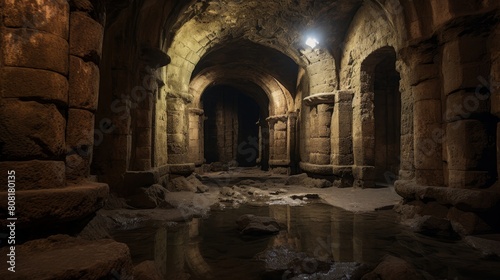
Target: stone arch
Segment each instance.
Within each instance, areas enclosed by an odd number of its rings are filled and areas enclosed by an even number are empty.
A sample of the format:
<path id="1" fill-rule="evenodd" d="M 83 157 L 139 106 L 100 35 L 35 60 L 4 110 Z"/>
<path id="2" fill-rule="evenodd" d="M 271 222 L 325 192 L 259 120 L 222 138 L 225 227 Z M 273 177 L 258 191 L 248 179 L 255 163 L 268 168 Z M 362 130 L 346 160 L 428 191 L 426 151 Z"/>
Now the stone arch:
<path id="1" fill-rule="evenodd" d="M 248 81 L 252 82 L 261 88 L 266 94 L 269 100 L 269 115 L 278 115 L 285 114 L 292 110 L 294 102 L 290 93 L 282 84 L 273 77 L 268 74 L 264 73 L 252 68 L 247 68 L 231 69 L 229 72 L 216 66 L 209 68 L 205 69 L 190 81 L 190 93 L 193 97 L 192 102 L 192 107 L 197 108 L 201 108 L 200 100 L 204 91 L 210 84 L 224 80 L 228 81 L 231 80 L 240 80 L 242 76 L 247 77 Z"/>
<path id="2" fill-rule="evenodd" d="M 401 98 L 399 90 L 399 82 L 400 78 L 399 74 L 396 70 L 396 54 L 394 48 L 390 47 L 382 47 L 369 55 L 361 64 L 361 93 L 363 102 L 360 106 L 365 109 L 363 127 L 364 151 L 361 155 L 365 164 L 374 167 L 373 182 L 380 185 L 393 185 L 398 176 L 400 164 L 401 115 Z"/>
<path id="3" fill-rule="evenodd" d="M 266 116 L 259 121 L 259 158 L 263 169 L 267 169 L 269 158 L 269 154 L 274 152 L 274 148 L 269 144 L 273 142 L 274 134 L 269 135 L 269 128 L 272 123 L 268 124 L 267 118 L 284 118 L 287 123 L 289 113 L 293 108 L 294 102 L 290 93 L 280 82 L 270 75 L 261 71 L 248 67 L 227 70 L 217 66 L 204 69 L 192 79 L 190 87 L 190 94 L 193 98 L 191 106 L 198 116 L 191 115 L 189 133 L 190 131 L 190 151 L 194 151 L 190 154 L 190 158 L 194 158 L 196 163 L 199 164 L 203 162 L 203 151 L 194 147 L 204 147 L 203 140 L 203 131 L 198 117 L 203 115 L 201 98 L 207 89 L 214 84 L 237 84 L 242 82 L 242 76 L 246 79 L 245 83 L 249 82 L 262 90 L 263 94 L 252 94 L 254 98 L 261 108 L 261 116 Z M 290 157 L 290 152 L 286 152 L 286 157 Z M 282 146 L 289 146 L 289 143 Z"/>

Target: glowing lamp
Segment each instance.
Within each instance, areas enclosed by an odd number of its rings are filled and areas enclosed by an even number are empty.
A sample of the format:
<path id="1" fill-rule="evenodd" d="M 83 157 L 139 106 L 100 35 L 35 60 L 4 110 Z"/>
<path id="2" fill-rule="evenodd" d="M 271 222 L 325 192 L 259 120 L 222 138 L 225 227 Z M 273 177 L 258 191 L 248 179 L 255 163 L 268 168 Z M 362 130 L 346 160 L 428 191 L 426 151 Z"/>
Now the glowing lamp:
<path id="1" fill-rule="evenodd" d="M 312 37 L 308 37 L 306 41 L 306 45 L 314 49 L 319 43 L 316 39 Z"/>

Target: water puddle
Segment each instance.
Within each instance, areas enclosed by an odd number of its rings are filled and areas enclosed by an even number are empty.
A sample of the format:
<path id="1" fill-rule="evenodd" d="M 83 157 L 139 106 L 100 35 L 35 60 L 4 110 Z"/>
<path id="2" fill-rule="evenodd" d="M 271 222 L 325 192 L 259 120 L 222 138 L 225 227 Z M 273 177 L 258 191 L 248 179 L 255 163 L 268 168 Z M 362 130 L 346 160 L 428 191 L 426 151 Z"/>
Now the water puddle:
<path id="1" fill-rule="evenodd" d="M 273 205 L 262 207 L 243 205 L 237 209 L 213 210 L 208 218 L 197 218 L 188 223 L 156 225 L 152 223 L 147 223 L 133 229 L 119 229 L 113 233 L 113 239 L 128 244 L 135 264 L 150 260 L 154 262 L 166 279 L 249 279 L 287 279 L 293 275 L 304 274 L 294 279 L 350 279 L 353 271 L 360 268 L 360 264 L 375 266 L 385 255 L 390 254 L 401 258 L 411 263 L 418 269 L 439 279 L 500 279 L 500 261 L 483 259 L 480 252 L 472 249 L 459 241 L 439 240 L 410 232 L 396 222 L 396 214 L 390 210 L 357 214 L 327 205 L 317 203 L 303 206 Z M 237 229 L 235 221 L 243 214 L 272 217 L 285 227 L 279 234 L 264 236 L 242 236 Z M 302 276 L 315 272 L 314 276 Z"/>

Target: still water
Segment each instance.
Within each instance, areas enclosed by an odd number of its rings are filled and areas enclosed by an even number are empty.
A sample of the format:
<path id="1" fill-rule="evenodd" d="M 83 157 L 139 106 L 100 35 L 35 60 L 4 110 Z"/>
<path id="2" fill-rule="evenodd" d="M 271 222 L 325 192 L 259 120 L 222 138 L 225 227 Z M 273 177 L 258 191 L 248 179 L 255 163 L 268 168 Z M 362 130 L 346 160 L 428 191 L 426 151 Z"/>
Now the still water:
<path id="1" fill-rule="evenodd" d="M 353 213 L 327 205 L 318 203 L 302 206 L 274 205 L 262 207 L 244 205 L 237 209 L 212 210 L 209 217 L 193 219 L 191 222 L 172 225 L 145 224 L 133 229 L 119 229 L 113 233 L 113 239 L 128 244 L 135 264 L 149 260 L 154 261 L 160 272 L 168 279 L 282 279 L 283 271 L 279 272 L 279 276 L 264 272 L 282 259 L 299 254 L 313 260 L 315 267 L 320 263 L 335 263 L 340 267 L 345 263 L 349 268 L 354 263 L 374 266 L 387 254 L 399 257 L 411 263 L 424 274 L 431 275 L 437 279 L 500 279 L 500 261 L 484 259 L 480 253 L 459 241 L 440 240 L 413 233 L 398 224 L 396 220 L 397 216 L 392 210 L 387 210 L 370 213 Z M 243 214 L 274 217 L 284 228 L 279 234 L 268 236 L 241 236 L 234 221 Z M 348 272 L 344 279 L 350 279 Z M 268 263 L 262 261 L 267 257 Z"/>

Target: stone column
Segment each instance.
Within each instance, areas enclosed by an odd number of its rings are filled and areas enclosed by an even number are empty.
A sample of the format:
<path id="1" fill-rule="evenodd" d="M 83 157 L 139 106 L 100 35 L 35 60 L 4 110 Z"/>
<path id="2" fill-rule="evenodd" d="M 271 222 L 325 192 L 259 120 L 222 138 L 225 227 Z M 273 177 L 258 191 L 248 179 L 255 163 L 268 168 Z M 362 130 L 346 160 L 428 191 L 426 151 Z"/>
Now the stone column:
<path id="1" fill-rule="evenodd" d="M 312 95 L 308 97 L 304 98 L 304 104 L 309 107 L 309 116 L 311 121 L 309 128 L 309 139 L 306 139 L 309 153 L 309 162 L 301 162 L 300 167 L 304 170 L 308 172 L 325 175 L 331 175 L 333 171 L 331 163 L 331 126 L 333 109 L 333 105 L 335 101 L 335 95 L 334 91 L 329 93 L 321 93 Z"/>
<path id="2" fill-rule="evenodd" d="M 102 26 L 83 12 L 71 11 L 67 0 L 24 0 L 20 1 L 2 1 L 0 12 L 0 96 L 0 166 L 1 180 L 0 201 L 7 202 L 12 192 L 7 189 L 8 183 L 15 184 L 16 204 L 16 231 L 19 236 L 27 236 L 42 229 L 87 217 L 99 209 L 108 194 L 108 185 L 90 183 L 83 180 L 88 177 L 93 143 L 94 112 L 96 108 L 98 76 L 96 61 L 86 56 L 91 52 L 95 55 L 91 58 L 99 59 L 102 40 Z M 9 210 L 7 203 L 0 203 L 0 212 L 4 213 L 0 225 L 4 229 L 7 223 L 6 216 Z M 77 184 L 67 185 L 67 180 L 79 179 Z"/>
<path id="3" fill-rule="evenodd" d="M 69 4 L 65 1 L 42 1 L 38 3 L 30 3 L 36 1 L 4 1 L 0 16 L 0 34 L 2 42 L 0 49 L 0 99 L 0 161 L 1 174 L 7 174 L 7 170 L 14 170 L 18 173 L 17 190 L 27 189 L 58 188 L 65 186 L 66 182 L 65 174 L 66 118 L 57 108 L 68 109 L 68 93 L 69 43 Z M 53 13 L 51 19 L 47 18 L 46 11 Z M 74 114 L 69 114 L 72 120 L 76 119 Z M 5 175 L 2 182 L 7 179 Z"/>
<path id="4" fill-rule="evenodd" d="M 189 161 L 194 162 L 196 166 L 200 166 L 203 164 L 204 160 L 204 110 L 195 108 L 190 108 L 189 111 Z"/>
<path id="5" fill-rule="evenodd" d="M 270 159 L 269 164 L 274 172 L 283 173 L 289 173 L 289 166 L 290 162 L 288 140 L 289 129 L 288 128 L 288 115 L 276 115 L 267 118 L 269 125 L 269 139 Z"/>
<path id="6" fill-rule="evenodd" d="M 287 138 L 287 156 L 291 170 L 290 169 L 291 174 L 297 173 L 299 156 L 300 155 L 296 154 L 296 148 L 297 124 L 298 114 L 295 112 L 290 112 L 288 115 L 287 125 L 288 129 Z"/>
<path id="7" fill-rule="evenodd" d="M 446 95 L 446 160 L 448 164 L 448 186 L 455 188 L 478 188 L 489 187 L 496 179 L 497 170 L 493 167 L 496 163 L 495 139 L 496 135 L 496 117 L 491 116 L 489 107 L 490 93 L 483 89 L 483 84 L 490 76 L 490 61 L 484 59 L 488 57 L 486 47 L 486 41 L 484 37 L 463 36 L 446 43 L 443 47 L 442 69 L 444 94 Z"/>
<path id="8" fill-rule="evenodd" d="M 90 166 L 92 159 L 92 153 L 94 142 L 94 115 L 97 108 L 99 89 L 99 72 L 98 65 L 102 54 L 103 34 L 104 30 L 101 24 L 91 18 L 87 12 L 75 11 L 70 14 L 69 54 L 69 104 L 68 119 L 66 135 L 66 148 L 68 152 L 66 159 L 66 174 L 68 179 L 87 178 L 90 174 Z"/>
<path id="9" fill-rule="evenodd" d="M 374 97 L 372 75 L 366 72 L 361 72 L 361 85 L 360 92 L 355 95 L 353 101 L 353 142 L 354 162 L 353 173 L 355 185 L 363 187 L 373 187 L 375 178 L 375 141 L 374 132 L 375 128 L 374 107 Z"/>
<path id="10" fill-rule="evenodd" d="M 331 158 L 330 162 L 333 166 L 333 174 L 340 178 L 343 183 L 343 186 L 347 187 L 352 186 L 352 166 L 354 162 L 352 139 L 352 100 L 354 95 L 352 91 L 335 91 L 335 105 L 332 117 L 331 132 Z"/>
<path id="11" fill-rule="evenodd" d="M 190 101 L 181 96 L 169 94 L 167 100 L 167 144 L 168 162 L 170 170 L 170 173 L 179 174 L 191 174 L 194 170 L 194 163 L 190 163 L 188 157 L 188 128 L 187 103 Z"/>

